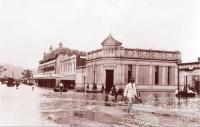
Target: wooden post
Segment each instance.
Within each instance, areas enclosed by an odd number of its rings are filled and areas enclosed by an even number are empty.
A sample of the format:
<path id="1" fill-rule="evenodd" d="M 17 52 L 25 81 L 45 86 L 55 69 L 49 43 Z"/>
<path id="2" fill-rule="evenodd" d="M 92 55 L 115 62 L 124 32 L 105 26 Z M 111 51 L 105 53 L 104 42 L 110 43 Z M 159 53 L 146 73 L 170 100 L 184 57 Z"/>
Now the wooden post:
<path id="1" fill-rule="evenodd" d="M 188 92 L 187 89 L 188 85 L 187 84 L 187 74 L 186 77 L 186 92 Z"/>
<path id="2" fill-rule="evenodd" d="M 85 89 L 85 76 L 83 77 L 84 83 L 84 91 Z"/>
<path id="3" fill-rule="evenodd" d="M 179 94 L 180 88 L 180 81 L 179 80 L 180 80 L 179 67 L 178 65 L 178 92 Z"/>
<path id="4" fill-rule="evenodd" d="M 82 69 L 82 83 L 81 81 L 83 89 L 85 89 L 85 87 L 83 83 L 83 67 L 81 67 Z"/>

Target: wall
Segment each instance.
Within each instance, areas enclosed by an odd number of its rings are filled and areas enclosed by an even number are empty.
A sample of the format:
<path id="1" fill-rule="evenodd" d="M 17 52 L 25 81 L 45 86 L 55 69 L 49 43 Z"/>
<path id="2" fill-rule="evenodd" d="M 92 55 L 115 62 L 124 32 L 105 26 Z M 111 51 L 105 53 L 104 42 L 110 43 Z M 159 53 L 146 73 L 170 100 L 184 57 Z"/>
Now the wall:
<path id="1" fill-rule="evenodd" d="M 114 84 L 119 85 L 117 84 L 124 85 L 128 83 L 128 66 L 132 64 L 132 74 L 136 79 L 136 84 L 143 86 L 143 87 L 140 88 L 145 88 L 144 86 L 154 86 L 154 87 L 148 87 L 151 88 L 155 88 L 155 74 L 155 66 L 159 66 L 159 81 L 158 88 L 163 88 L 167 89 L 167 86 L 176 86 L 177 88 L 177 77 L 178 79 L 177 67 L 176 63 L 163 61 L 142 60 L 129 59 L 119 58 L 101 58 L 103 59 L 99 59 L 91 61 L 87 63 L 87 75 L 88 73 L 87 79 L 88 83 L 93 84 L 94 74 L 94 67 L 95 69 L 95 83 L 99 85 L 104 84 L 105 84 L 106 73 L 104 72 L 108 69 L 114 70 Z M 167 83 L 168 73 L 168 67 L 170 67 L 170 84 Z M 159 86 L 163 86 L 164 87 L 159 87 Z M 168 87 L 171 88 L 173 87 Z"/>

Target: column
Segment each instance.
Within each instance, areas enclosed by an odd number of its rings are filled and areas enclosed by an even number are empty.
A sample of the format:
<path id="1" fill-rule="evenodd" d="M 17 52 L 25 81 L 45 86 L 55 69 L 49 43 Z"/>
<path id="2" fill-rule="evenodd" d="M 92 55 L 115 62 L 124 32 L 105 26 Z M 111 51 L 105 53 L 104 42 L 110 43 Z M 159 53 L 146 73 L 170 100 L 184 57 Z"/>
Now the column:
<path id="1" fill-rule="evenodd" d="M 124 66 L 124 72 L 123 77 L 124 75 L 123 80 L 124 78 L 124 83 L 127 84 L 128 82 L 128 65 L 126 63 Z"/>
<path id="2" fill-rule="evenodd" d="M 105 81 L 103 77 L 105 77 L 104 73 L 102 72 L 104 71 L 103 68 L 103 64 L 101 64 L 100 67 L 100 80 L 101 84 L 105 85 Z M 105 87 L 105 86 L 104 85 L 104 87 Z"/>
<path id="3" fill-rule="evenodd" d="M 125 81 L 125 77 L 124 79 L 125 75 L 124 77 L 125 72 L 124 74 L 125 71 L 124 66 L 126 65 L 121 64 L 121 78 L 122 84 L 126 84 Z"/>
<path id="4" fill-rule="evenodd" d="M 139 74 L 139 65 L 136 65 L 136 75 L 135 79 L 136 77 L 135 81 L 137 85 L 138 84 L 138 80 L 139 76 L 138 78 Z"/>
<path id="5" fill-rule="evenodd" d="M 118 65 L 120 66 L 119 74 L 120 82 L 121 86 L 123 84 L 122 77 L 123 68 L 122 70 L 122 64 Z"/>
<path id="6" fill-rule="evenodd" d="M 152 79 L 151 77 L 152 81 L 152 85 L 155 85 L 155 66 L 152 66 Z"/>
<path id="7" fill-rule="evenodd" d="M 162 85 L 166 85 L 166 67 L 165 66 L 161 67 L 163 68 L 162 77 Z"/>
<path id="8" fill-rule="evenodd" d="M 120 78 L 121 75 L 120 70 L 121 72 L 120 67 L 120 63 L 119 65 L 118 63 L 116 68 L 115 66 L 114 73 L 116 73 L 116 77 L 114 77 L 114 80 L 116 84 L 120 84 L 121 76 Z"/>
<path id="9" fill-rule="evenodd" d="M 152 65 L 150 65 L 149 68 L 149 84 L 152 85 L 152 74 L 153 68 L 152 70 Z"/>
<path id="10" fill-rule="evenodd" d="M 175 85 L 178 85 L 178 70 L 176 66 L 175 69 Z"/>
<path id="11" fill-rule="evenodd" d="M 163 79 L 163 75 L 162 77 L 163 73 L 163 67 L 161 66 L 159 66 L 159 81 L 158 85 L 162 85 Z"/>
<path id="12" fill-rule="evenodd" d="M 175 85 L 175 81 L 176 77 L 175 72 L 175 67 L 172 66 L 170 69 L 170 85 Z"/>

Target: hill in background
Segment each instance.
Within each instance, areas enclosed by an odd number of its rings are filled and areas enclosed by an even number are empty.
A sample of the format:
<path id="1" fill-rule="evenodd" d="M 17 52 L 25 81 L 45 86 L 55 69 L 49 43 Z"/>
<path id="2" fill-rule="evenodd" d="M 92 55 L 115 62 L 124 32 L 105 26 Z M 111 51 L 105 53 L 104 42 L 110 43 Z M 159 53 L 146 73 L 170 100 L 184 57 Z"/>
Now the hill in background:
<path id="1" fill-rule="evenodd" d="M 2 73 L 0 76 L 1 77 L 7 76 L 10 77 L 17 78 L 21 78 L 22 76 L 22 74 L 20 74 L 24 71 L 22 70 L 28 69 L 32 71 L 34 75 L 35 74 L 37 73 L 37 69 L 33 69 L 25 68 L 17 66 L 16 66 L 9 64 L 0 64 L 1 65 L 7 70 L 3 72 Z"/>

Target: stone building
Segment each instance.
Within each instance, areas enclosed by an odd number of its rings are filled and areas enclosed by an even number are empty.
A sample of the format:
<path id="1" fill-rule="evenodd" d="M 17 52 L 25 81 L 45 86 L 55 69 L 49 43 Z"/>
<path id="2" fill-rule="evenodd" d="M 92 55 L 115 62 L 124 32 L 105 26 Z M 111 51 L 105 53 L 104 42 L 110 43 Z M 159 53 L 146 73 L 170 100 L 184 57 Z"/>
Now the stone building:
<path id="1" fill-rule="evenodd" d="M 177 63 L 181 60 L 181 55 L 179 51 L 169 51 L 159 50 L 131 48 L 126 48 L 122 47 L 122 43 L 116 40 L 110 35 L 101 43 L 102 47 L 100 49 L 94 50 L 87 53 L 86 66 L 81 68 L 77 68 L 77 77 L 79 86 L 85 86 L 87 83 L 91 88 L 93 84 L 97 84 L 98 88 L 102 88 L 102 84 L 106 90 L 109 91 L 113 85 L 117 85 L 119 87 L 124 87 L 129 81 L 131 77 L 135 77 L 136 81 L 137 87 L 140 91 L 163 91 L 161 90 L 167 91 L 176 90 L 178 83 L 178 68 Z M 83 76 L 85 78 L 83 81 Z"/>
<path id="2" fill-rule="evenodd" d="M 196 92 L 200 93 L 200 59 L 199 57 L 197 62 L 196 62 L 180 63 L 179 66 L 179 78 L 180 76 L 179 80 L 180 90 L 182 90 L 184 85 L 185 87 L 186 85 L 193 88 L 197 91 Z"/>
<path id="3" fill-rule="evenodd" d="M 39 86 L 50 87 L 54 87 L 60 83 L 61 81 L 66 87 L 70 88 L 75 86 L 76 72 L 76 67 L 82 66 L 85 65 L 86 59 L 85 60 L 86 54 L 87 53 L 63 47 L 62 43 L 60 43 L 58 49 L 57 47 L 54 51 L 52 47 L 52 45 L 49 49 L 49 53 L 44 53 L 43 59 L 39 61 L 38 74 L 36 75 L 34 75 L 34 77 L 38 83 Z"/>

